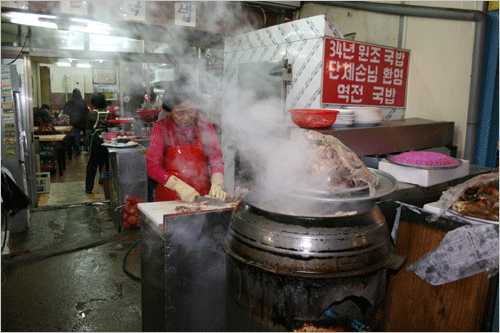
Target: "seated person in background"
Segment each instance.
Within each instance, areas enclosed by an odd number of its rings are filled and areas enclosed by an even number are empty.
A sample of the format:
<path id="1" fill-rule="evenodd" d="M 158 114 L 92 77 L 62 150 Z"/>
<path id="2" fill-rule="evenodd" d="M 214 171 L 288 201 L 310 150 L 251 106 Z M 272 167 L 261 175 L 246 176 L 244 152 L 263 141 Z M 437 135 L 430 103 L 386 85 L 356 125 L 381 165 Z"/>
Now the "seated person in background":
<path id="1" fill-rule="evenodd" d="M 53 117 L 50 116 L 49 112 L 50 108 L 47 104 L 43 104 L 37 111 L 36 110 L 34 114 L 35 124 L 36 127 L 37 123 L 38 122 L 49 122 L 49 123 L 53 121 Z M 36 119 L 38 118 L 39 120 L 37 121 Z"/>

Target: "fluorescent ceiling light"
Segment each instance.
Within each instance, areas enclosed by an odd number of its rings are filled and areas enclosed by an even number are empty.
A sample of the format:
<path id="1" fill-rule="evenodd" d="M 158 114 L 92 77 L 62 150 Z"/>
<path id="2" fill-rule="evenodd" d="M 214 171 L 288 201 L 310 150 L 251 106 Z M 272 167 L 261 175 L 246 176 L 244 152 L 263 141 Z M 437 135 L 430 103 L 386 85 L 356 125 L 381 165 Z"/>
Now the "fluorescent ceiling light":
<path id="1" fill-rule="evenodd" d="M 56 62 L 56 66 L 65 67 L 71 67 L 71 64 L 67 62 Z"/>
<path id="2" fill-rule="evenodd" d="M 5 13 L 11 18 L 10 22 L 16 24 L 52 28 L 62 30 L 66 30 L 89 33 L 105 35 L 109 35 L 113 27 L 107 23 L 97 22 L 85 19 L 73 18 L 69 18 L 69 20 L 63 17 L 58 18 L 57 16 L 51 15 L 38 14 L 15 12 Z M 74 21 L 74 24 L 70 23 Z"/>
<path id="3" fill-rule="evenodd" d="M 97 29 L 113 30 L 112 29 L 114 28 L 112 26 L 106 23 L 105 23 L 94 21 L 84 19 L 74 18 L 70 18 L 71 21 L 79 23 L 83 23 L 87 25 L 88 26 L 93 26 Z"/>
<path id="4" fill-rule="evenodd" d="M 28 13 L 14 12 L 10 12 L 5 14 L 11 18 L 10 22 L 15 24 L 35 26 L 57 29 L 57 26 L 55 22 L 42 21 L 38 18 L 49 19 L 56 19 L 56 16 L 50 15 L 40 15 Z"/>
<path id="5" fill-rule="evenodd" d="M 90 64 L 86 63 L 77 63 L 76 67 L 83 68 L 90 68 L 91 66 Z"/>
<path id="6" fill-rule="evenodd" d="M 24 19 L 29 20 L 27 19 L 35 20 L 39 18 L 50 19 L 56 19 L 57 17 L 53 15 L 35 14 L 31 13 L 15 12 L 9 12 L 4 14 L 12 18 L 19 19 Z"/>
<path id="7" fill-rule="evenodd" d="M 37 20 L 29 20 L 15 19 L 11 19 L 10 22 L 16 24 L 23 25 L 36 26 L 40 27 L 57 29 L 58 28 L 56 24 L 55 23 L 39 21 Z"/>

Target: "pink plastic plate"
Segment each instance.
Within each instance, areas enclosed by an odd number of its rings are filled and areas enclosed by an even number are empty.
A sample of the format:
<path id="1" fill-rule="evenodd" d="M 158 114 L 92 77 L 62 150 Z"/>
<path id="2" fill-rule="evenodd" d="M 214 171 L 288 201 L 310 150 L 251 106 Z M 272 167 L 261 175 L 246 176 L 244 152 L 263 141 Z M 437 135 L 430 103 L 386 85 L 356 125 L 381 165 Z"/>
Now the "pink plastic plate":
<path id="1" fill-rule="evenodd" d="M 459 166 L 463 163 L 461 161 L 441 153 L 422 151 L 414 151 L 410 152 L 406 152 L 390 158 L 389 159 L 390 162 L 401 165 L 408 166 L 424 168 L 454 168 Z"/>

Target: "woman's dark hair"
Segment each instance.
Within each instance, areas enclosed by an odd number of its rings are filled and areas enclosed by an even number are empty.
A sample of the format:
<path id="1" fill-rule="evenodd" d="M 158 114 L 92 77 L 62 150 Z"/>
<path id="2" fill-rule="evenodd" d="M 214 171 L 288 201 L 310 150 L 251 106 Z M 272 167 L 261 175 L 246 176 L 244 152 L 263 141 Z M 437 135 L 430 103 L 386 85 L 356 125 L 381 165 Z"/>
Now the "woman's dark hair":
<path id="1" fill-rule="evenodd" d="M 175 81 L 169 84 L 166 88 L 163 95 L 162 100 L 162 107 L 165 111 L 170 112 L 176 105 L 181 104 L 189 100 L 193 101 L 197 105 L 199 101 L 195 83 L 186 75 L 182 75 Z"/>
<path id="2" fill-rule="evenodd" d="M 98 109 L 105 109 L 107 105 L 106 100 L 103 94 L 101 93 L 94 93 L 91 98 L 91 102 L 92 106 Z"/>
<path id="3" fill-rule="evenodd" d="M 48 111 L 49 109 L 50 111 L 50 107 L 46 104 L 42 104 L 40 108 L 39 107 L 40 110 L 44 109 Z"/>
<path id="4" fill-rule="evenodd" d="M 72 95 L 71 99 L 74 99 L 78 100 L 83 99 L 82 96 L 81 91 L 77 88 L 75 88 L 72 93 Z"/>

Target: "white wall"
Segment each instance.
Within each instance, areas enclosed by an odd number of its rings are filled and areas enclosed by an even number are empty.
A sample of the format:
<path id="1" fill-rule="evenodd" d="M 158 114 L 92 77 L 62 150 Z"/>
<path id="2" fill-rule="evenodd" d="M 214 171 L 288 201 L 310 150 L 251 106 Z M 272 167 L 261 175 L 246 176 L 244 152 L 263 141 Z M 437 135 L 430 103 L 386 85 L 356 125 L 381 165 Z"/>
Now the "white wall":
<path id="1" fill-rule="evenodd" d="M 454 142 L 458 150 L 457 154 L 460 159 L 464 154 L 466 125 L 468 108 L 472 54 L 475 23 L 471 22 L 409 17 L 405 17 L 400 26 L 400 16 L 382 14 L 324 5 L 319 2 L 305 4 L 300 11 L 299 18 L 303 18 L 321 14 L 328 14 L 338 24 L 343 34 L 356 32 L 355 40 L 387 46 L 398 47 L 399 33 L 402 32 L 401 48 L 411 50 L 405 118 L 418 117 L 438 121 L 453 121 L 455 125 L 455 135 Z M 454 8 L 472 10 L 482 10 L 483 1 L 404 1 L 408 5 Z M 384 1 L 388 3 L 400 4 L 402 2 Z"/>
<path id="2" fill-rule="evenodd" d="M 51 84 L 51 93 L 71 93 L 73 89 L 72 80 L 73 75 L 83 75 L 85 84 L 84 85 L 84 92 L 82 89 L 82 94 L 87 93 L 93 93 L 92 80 L 92 68 L 65 67 L 49 64 L 41 65 L 46 66 L 50 68 Z M 67 77 L 66 81 L 67 85 L 67 91 L 65 91 L 65 76 Z"/>
<path id="3" fill-rule="evenodd" d="M 469 97 L 475 22 L 430 19 L 409 17 L 405 19 L 403 47 L 411 50 L 410 67 L 410 73 L 408 85 L 408 97 L 405 117 L 418 117 L 440 121 L 453 121 L 455 125 L 454 143 L 458 148 L 458 157 L 462 158 L 464 153 Z M 412 1 L 407 4 L 475 10 L 482 10 L 482 2 L 470 1 L 457 2 L 453 1 L 436 1 L 428 2 Z"/>
<path id="4" fill-rule="evenodd" d="M 300 10 L 298 18 L 304 18 L 324 14 L 330 16 L 339 26 L 344 35 L 356 32 L 355 40 L 363 42 L 377 44 L 385 46 L 398 47 L 399 16 L 375 13 L 325 5 L 320 2 L 316 3 L 306 3 Z M 388 3 L 400 4 L 399 2 L 389 1 Z"/>

